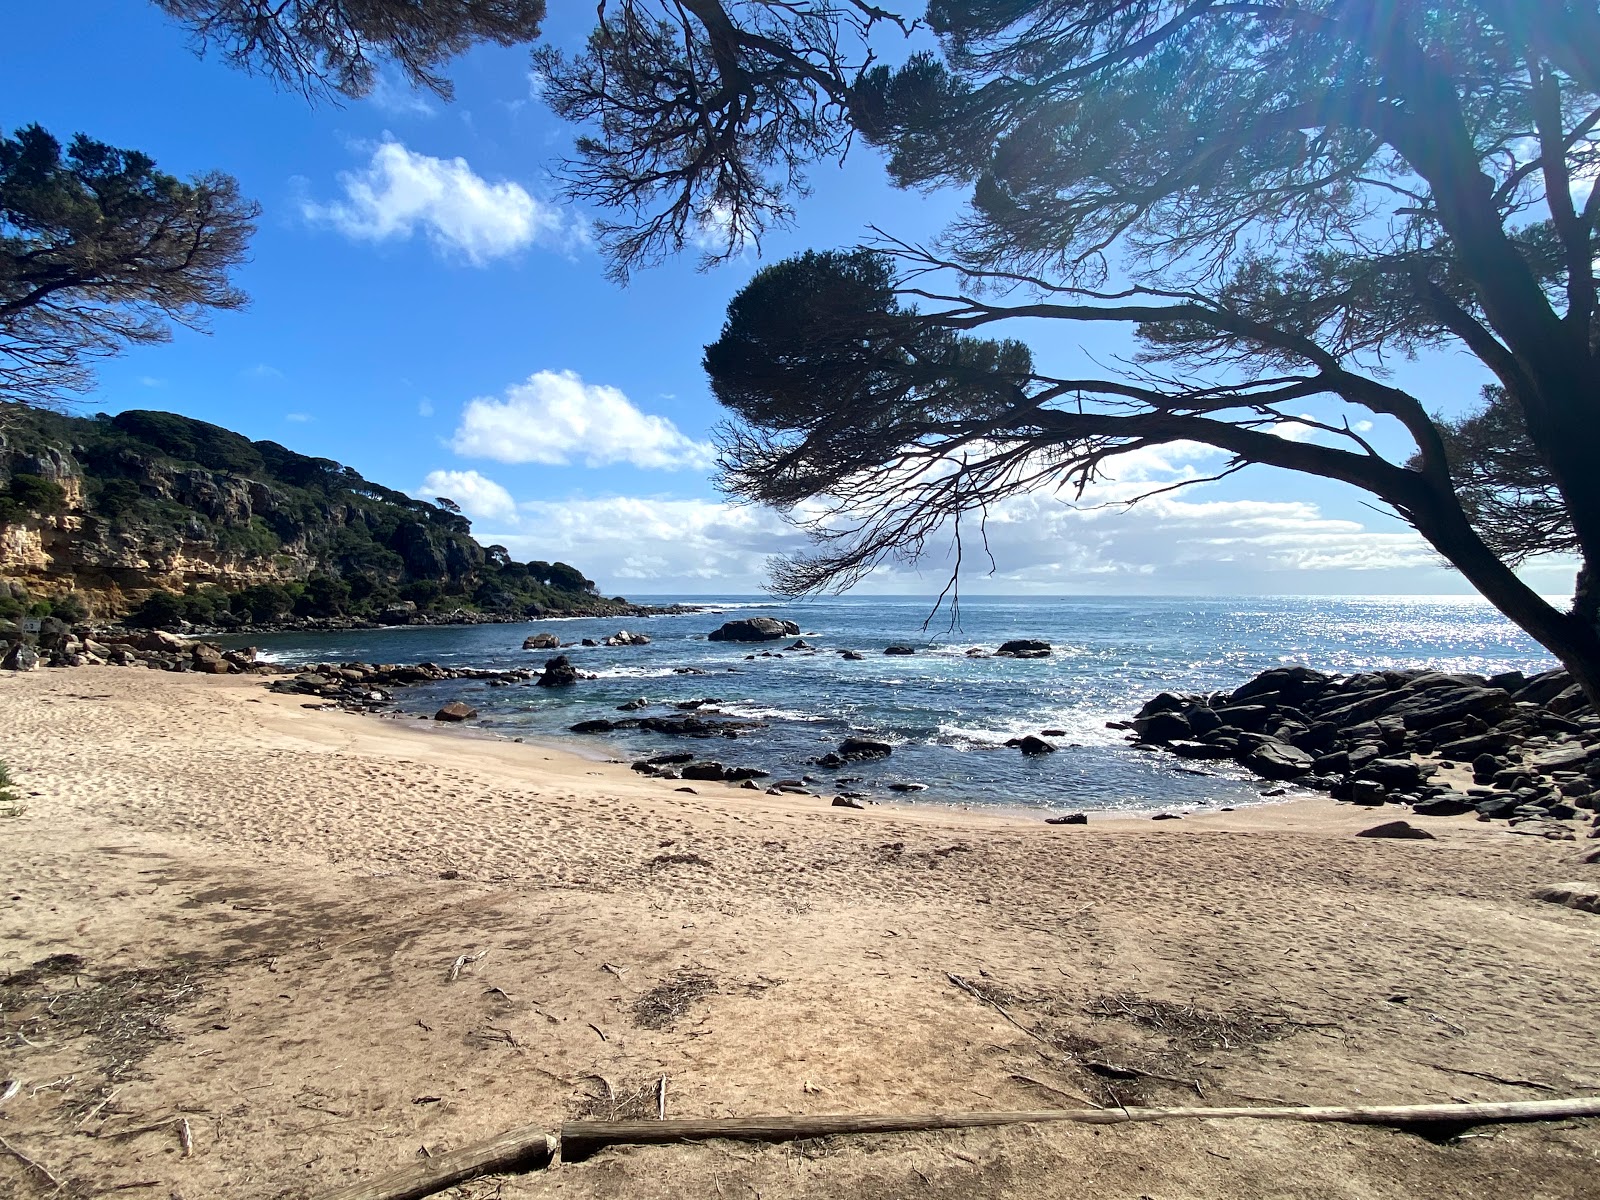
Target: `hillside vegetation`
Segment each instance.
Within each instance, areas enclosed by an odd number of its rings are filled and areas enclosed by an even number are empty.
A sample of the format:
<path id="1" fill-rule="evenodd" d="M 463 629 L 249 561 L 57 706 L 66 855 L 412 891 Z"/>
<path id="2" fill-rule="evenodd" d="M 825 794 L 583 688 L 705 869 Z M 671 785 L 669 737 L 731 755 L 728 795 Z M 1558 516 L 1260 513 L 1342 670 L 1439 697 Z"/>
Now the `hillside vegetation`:
<path id="1" fill-rule="evenodd" d="M 81 418 L 17 406 L 0 407 L 0 615 L 115 616 L 162 627 L 188 622 L 225 627 L 300 619 L 338 621 L 526 618 L 552 613 L 628 612 L 627 602 L 602 598 L 582 572 L 562 562 L 514 562 L 503 546 L 482 546 L 472 537 L 470 521 L 448 504 L 426 503 L 366 479 L 352 468 L 175 414 L 143 410 Z"/>

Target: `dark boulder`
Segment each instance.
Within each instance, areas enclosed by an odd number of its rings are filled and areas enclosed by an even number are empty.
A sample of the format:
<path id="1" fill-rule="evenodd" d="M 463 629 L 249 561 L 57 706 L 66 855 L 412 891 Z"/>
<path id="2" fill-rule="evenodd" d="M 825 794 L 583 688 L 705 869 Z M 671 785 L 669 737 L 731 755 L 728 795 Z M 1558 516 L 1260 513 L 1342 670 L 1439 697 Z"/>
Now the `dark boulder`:
<path id="1" fill-rule="evenodd" d="M 1408 792 L 1419 786 L 1424 778 L 1424 768 L 1408 759 L 1390 758 L 1375 758 L 1360 770 L 1358 777 L 1378 780 L 1389 792 Z"/>
<path id="2" fill-rule="evenodd" d="M 1570 675 L 1566 670 L 1558 668 L 1532 677 L 1524 687 L 1515 692 L 1514 701 L 1532 703 L 1542 706 L 1559 695 L 1572 685 L 1573 681 Z"/>
<path id="3" fill-rule="evenodd" d="M 832 803 L 832 807 L 838 807 L 854 809 L 862 809 L 863 805 L 854 798 L 838 795 L 833 798 Z"/>
<path id="4" fill-rule="evenodd" d="M 1412 806 L 1412 811 L 1418 816 L 1435 816 L 1444 817 L 1462 815 L 1475 811 L 1474 805 L 1465 799 L 1446 796 L 1440 796 L 1419 801 Z"/>
<path id="5" fill-rule="evenodd" d="M 1180 712 L 1162 710 L 1148 716 L 1138 717 L 1132 722 L 1134 729 L 1144 741 L 1163 743 L 1190 738 L 1193 732 L 1189 721 Z"/>
<path id="6" fill-rule="evenodd" d="M 1265 778 L 1280 780 L 1295 779 L 1311 773 L 1314 764 L 1311 755 L 1297 747 L 1282 742 L 1270 741 L 1257 746 L 1243 759 L 1243 765 Z"/>
<path id="7" fill-rule="evenodd" d="M 1045 824 L 1058 825 L 1088 825 L 1088 819 L 1086 813 L 1073 813 L 1056 817 L 1046 818 Z"/>
<path id="8" fill-rule="evenodd" d="M 462 722 L 477 717 L 477 711 L 462 701 L 452 701 L 442 706 L 435 714 L 433 719 L 437 721 L 450 722 Z"/>
<path id="9" fill-rule="evenodd" d="M 865 738 L 847 738 L 840 745 L 836 753 L 846 762 L 863 761 L 870 761 L 887 758 L 892 754 L 893 748 L 890 744 Z"/>
<path id="10" fill-rule="evenodd" d="M 916 653 L 915 647 L 903 644 L 896 644 L 888 647 L 882 652 L 886 655 L 899 656 L 910 656 Z"/>
<path id="11" fill-rule="evenodd" d="M 1177 740 L 1167 744 L 1167 749 L 1181 758 L 1192 760 L 1221 760 L 1230 758 L 1234 755 L 1231 747 L 1208 742 L 1189 740 Z"/>
<path id="12" fill-rule="evenodd" d="M 39 666 L 40 659 L 38 654 L 31 646 L 20 642 L 11 646 L 0 660 L 0 669 L 15 671 L 31 671 Z"/>
<path id="13" fill-rule="evenodd" d="M 776 640 L 784 637 L 797 636 L 800 632 L 799 626 L 793 622 L 769 617 L 756 617 L 729 621 L 708 635 L 708 641 L 755 642 Z"/>
<path id="14" fill-rule="evenodd" d="M 1138 718 L 1148 717 L 1161 712 L 1177 712 L 1183 710 L 1186 706 L 1186 702 L 1181 698 L 1168 692 L 1163 692 L 1146 702 L 1135 715 Z"/>
<path id="15" fill-rule="evenodd" d="M 540 650 L 557 649 L 560 645 L 560 640 L 556 635 L 545 632 L 531 635 L 525 639 L 522 648 L 526 650 Z"/>
<path id="16" fill-rule="evenodd" d="M 1386 791 L 1382 785 L 1375 780 L 1365 779 L 1355 779 L 1350 786 L 1350 799 L 1358 805 L 1378 807 L 1385 803 Z"/>
<path id="17" fill-rule="evenodd" d="M 1031 639 L 1015 639 L 1003 643 L 996 652 L 998 656 L 1017 658 L 1039 658 L 1049 656 L 1052 652 L 1052 646 L 1048 642 Z"/>
<path id="18" fill-rule="evenodd" d="M 1486 719 L 1496 719 L 1510 710 L 1512 703 L 1511 695 L 1502 689 L 1451 685 L 1407 696 L 1389 710 L 1386 715 L 1403 720 L 1406 730 L 1425 730 L 1470 715 Z"/>
<path id="19" fill-rule="evenodd" d="M 1296 705 L 1322 694 L 1332 682 L 1331 676 L 1304 666 L 1289 666 L 1269 669 L 1235 690 L 1228 699 L 1235 705 L 1271 693 L 1279 694 L 1282 703 Z"/>
<path id="20" fill-rule="evenodd" d="M 569 726 L 569 732 L 586 735 L 608 733 L 619 730 L 636 728 L 639 722 L 632 720 L 614 721 L 607 719 L 588 719 Z"/>
<path id="21" fill-rule="evenodd" d="M 546 661 L 541 675 L 536 681 L 537 687 L 562 687 L 575 685 L 581 677 L 567 656 L 560 655 Z"/>
<path id="22" fill-rule="evenodd" d="M 1018 739 L 1009 739 L 1006 746 L 1019 749 L 1024 756 L 1040 756 L 1056 752 L 1057 747 L 1041 738 L 1034 735 L 1028 735 Z"/>
<path id="23" fill-rule="evenodd" d="M 1272 711 L 1264 705 L 1232 705 L 1216 709 L 1214 714 L 1224 725 L 1254 732 L 1263 732 Z"/>
<path id="24" fill-rule="evenodd" d="M 1359 832 L 1354 836 L 1366 838 L 1401 839 L 1414 840 L 1435 840 L 1433 835 L 1425 830 L 1413 826 L 1402 820 L 1384 823 Z"/>

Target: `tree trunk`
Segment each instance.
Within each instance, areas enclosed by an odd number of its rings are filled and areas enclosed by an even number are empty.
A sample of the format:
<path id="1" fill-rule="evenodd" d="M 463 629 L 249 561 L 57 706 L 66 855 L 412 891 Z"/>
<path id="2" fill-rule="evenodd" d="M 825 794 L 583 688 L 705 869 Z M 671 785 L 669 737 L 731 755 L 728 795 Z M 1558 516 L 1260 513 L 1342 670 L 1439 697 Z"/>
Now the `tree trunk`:
<path id="1" fill-rule="evenodd" d="M 1600 623 L 1596 620 L 1595 609 L 1600 600 L 1593 563 L 1586 558 L 1580 572 L 1574 606 L 1569 613 L 1556 609 L 1517 576 L 1504 562 L 1487 547 L 1468 521 L 1447 481 L 1425 481 L 1415 494 L 1399 502 L 1417 530 L 1498 610 L 1557 658 L 1583 690 L 1591 708 L 1600 713 Z"/>

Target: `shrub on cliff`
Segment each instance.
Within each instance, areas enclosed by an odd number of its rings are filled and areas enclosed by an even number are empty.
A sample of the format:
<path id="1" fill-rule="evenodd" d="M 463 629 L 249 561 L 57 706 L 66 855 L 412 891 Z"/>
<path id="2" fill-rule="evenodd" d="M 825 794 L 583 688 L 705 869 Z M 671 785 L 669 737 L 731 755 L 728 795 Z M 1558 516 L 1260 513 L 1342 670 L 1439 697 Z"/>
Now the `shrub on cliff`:
<path id="1" fill-rule="evenodd" d="M 184 601 L 182 597 L 166 591 L 156 591 L 149 594 L 136 608 L 125 616 L 125 623 L 141 628 L 170 629 L 186 618 Z"/>
<path id="2" fill-rule="evenodd" d="M 12 523 L 34 514 L 47 515 L 61 511 L 65 506 L 65 493 L 61 486 L 53 481 L 33 474 L 17 473 L 0 495 L 0 524 Z"/>

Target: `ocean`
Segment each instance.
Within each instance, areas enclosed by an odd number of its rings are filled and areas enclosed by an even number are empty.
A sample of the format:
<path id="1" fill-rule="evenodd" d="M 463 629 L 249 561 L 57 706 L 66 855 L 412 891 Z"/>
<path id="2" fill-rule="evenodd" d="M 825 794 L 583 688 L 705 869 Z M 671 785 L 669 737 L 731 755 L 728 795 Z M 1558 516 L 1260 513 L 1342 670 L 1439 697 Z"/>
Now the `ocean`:
<path id="1" fill-rule="evenodd" d="M 520 649 L 528 634 L 551 631 L 564 642 L 603 638 L 624 628 L 650 636 L 650 646 L 564 649 L 581 672 L 598 676 L 567 690 L 458 681 L 397 690 L 400 710 L 429 716 L 446 700 L 463 699 L 480 713 L 473 725 L 493 735 L 566 746 L 592 756 L 626 759 L 686 749 L 733 766 L 759 766 L 779 778 L 812 775 L 826 795 L 839 775 L 884 803 L 968 806 L 1052 814 L 1080 811 L 1181 811 L 1254 802 L 1277 787 L 1227 764 L 1193 764 L 1132 747 L 1106 722 L 1127 717 L 1159 691 L 1229 690 L 1270 666 L 1299 663 L 1334 672 L 1429 667 L 1452 672 L 1541 671 L 1556 665 L 1533 641 L 1476 597 L 1102 598 L 963 598 L 956 623 L 928 597 L 859 597 L 782 602 L 760 597 L 642 597 L 639 602 L 704 604 L 703 613 L 638 619 L 560 619 L 515 624 L 252 635 L 223 641 L 257 646 L 269 660 L 295 664 L 352 660 L 503 669 L 540 666 L 553 652 Z M 587 737 L 566 732 L 582 719 L 625 717 L 616 707 L 637 698 L 652 705 L 638 715 L 669 715 L 672 703 L 708 699 L 700 711 L 760 722 L 737 740 L 693 741 L 633 731 Z M 817 653 L 785 650 L 793 638 L 755 646 L 706 640 L 724 620 L 759 614 L 793 620 Z M 851 734 L 892 742 L 892 757 L 831 772 L 809 764 Z M 1016 638 L 1048 640 L 1055 651 L 1045 659 L 968 658 L 966 651 Z M 1055 754 L 1027 758 L 1004 742 L 1046 729 L 1064 730 Z M 895 781 L 927 785 L 909 797 L 888 790 Z M 886 656 L 890 644 L 915 645 L 913 656 Z M 866 656 L 850 662 L 836 653 L 848 648 Z M 683 666 L 706 674 L 675 674 Z"/>

